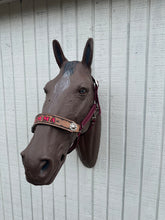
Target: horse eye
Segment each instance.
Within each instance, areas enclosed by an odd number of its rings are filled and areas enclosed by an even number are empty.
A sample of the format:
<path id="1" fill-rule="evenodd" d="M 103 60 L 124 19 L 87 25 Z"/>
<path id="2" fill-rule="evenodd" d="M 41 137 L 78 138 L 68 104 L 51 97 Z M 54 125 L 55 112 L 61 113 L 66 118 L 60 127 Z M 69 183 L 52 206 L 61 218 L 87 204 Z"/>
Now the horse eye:
<path id="1" fill-rule="evenodd" d="M 79 91 L 79 92 L 81 95 L 85 95 L 87 93 L 87 89 L 85 88 L 81 88 Z"/>

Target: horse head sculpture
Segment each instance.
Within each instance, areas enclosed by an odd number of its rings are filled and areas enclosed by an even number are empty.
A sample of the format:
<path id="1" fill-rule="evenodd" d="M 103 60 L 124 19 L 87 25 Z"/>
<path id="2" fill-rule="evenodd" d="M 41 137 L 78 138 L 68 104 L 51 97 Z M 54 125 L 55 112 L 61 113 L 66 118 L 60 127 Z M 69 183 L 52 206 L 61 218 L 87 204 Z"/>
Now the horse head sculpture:
<path id="1" fill-rule="evenodd" d="M 91 74 L 91 66 L 93 55 L 93 40 L 91 37 L 87 42 L 84 51 L 82 61 L 68 61 L 64 55 L 58 40 L 53 40 L 53 47 L 55 58 L 60 69 L 59 75 L 52 80 L 48 82 L 44 88 L 46 95 L 45 102 L 43 106 L 42 113 L 36 116 L 32 131 L 34 134 L 28 146 L 21 154 L 27 181 L 35 185 L 46 185 L 52 183 L 64 162 L 68 153 L 69 153 L 76 148 L 79 156 L 82 162 L 86 167 L 90 168 L 94 166 L 97 159 L 100 142 L 101 123 L 100 108 L 97 91 L 98 85 Z"/>

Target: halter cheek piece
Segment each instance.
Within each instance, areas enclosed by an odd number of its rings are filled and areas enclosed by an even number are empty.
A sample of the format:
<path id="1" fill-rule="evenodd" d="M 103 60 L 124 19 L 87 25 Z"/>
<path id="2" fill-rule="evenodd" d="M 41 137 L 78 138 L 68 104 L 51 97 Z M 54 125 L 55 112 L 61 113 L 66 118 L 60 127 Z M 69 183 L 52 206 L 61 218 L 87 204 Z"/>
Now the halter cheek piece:
<path id="1" fill-rule="evenodd" d="M 40 124 L 41 125 L 47 125 L 55 127 L 60 128 L 67 131 L 77 133 L 77 137 L 75 141 L 71 147 L 69 148 L 68 153 L 72 152 L 77 146 L 79 143 L 79 139 L 82 133 L 83 133 L 83 129 L 85 126 L 89 121 L 91 122 L 89 127 L 90 127 L 95 123 L 97 116 L 101 114 L 101 111 L 98 96 L 98 82 L 92 77 L 94 84 L 94 101 L 93 105 L 88 113 L 80 125 L 73 121 L 63 117 L 57 115 L 43 114 L 38 114 L 35 118 L 34 124 L 33 124 L 32 128 L 32 132 L 34 133 L 36 126 Z"/>

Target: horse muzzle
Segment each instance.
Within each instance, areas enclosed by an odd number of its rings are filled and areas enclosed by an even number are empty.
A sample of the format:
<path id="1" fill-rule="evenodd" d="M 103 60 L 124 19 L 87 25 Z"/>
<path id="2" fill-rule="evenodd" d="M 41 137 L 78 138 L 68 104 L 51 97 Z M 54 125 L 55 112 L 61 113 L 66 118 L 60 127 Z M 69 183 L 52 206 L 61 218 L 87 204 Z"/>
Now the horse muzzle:
<path id="1" fill-rule="evenodd" d="M 46 185 L 51 184 L 56 176 L 62 165 L 64 161 L 66 156 L 63 153 L 60 159 L 56 162 L 50 158 L 49 157 L 45 157 L 38 159 L 36 157 L 35 159 L 33 154 L 33 159 L 25 150 L 21 153 L 22 158 L 23 166 L 24 164 L 26 178 L 28 182 L 34 185 Z"/>

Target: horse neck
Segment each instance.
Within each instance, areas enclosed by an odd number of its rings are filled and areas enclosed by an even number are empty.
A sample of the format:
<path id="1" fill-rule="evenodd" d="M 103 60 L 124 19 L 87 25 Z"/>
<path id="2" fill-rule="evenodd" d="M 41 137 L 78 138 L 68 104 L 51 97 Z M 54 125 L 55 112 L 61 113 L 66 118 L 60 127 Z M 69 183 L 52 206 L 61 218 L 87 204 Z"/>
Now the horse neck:
<path id="1" fill-rule="evenodd" d="M 88 130 L 83 134 L 80 137 L 79 146 L 78 144 L 77 150 L 78 154 L 80 158 L 80 159 L 85 166 L 90 168 L 94 166 L 96 162 L 98 154 L 100 142 L 101 126 L 101 117 L 99 114 L 96 119 L 95 124 L 90 126 Z"/>

